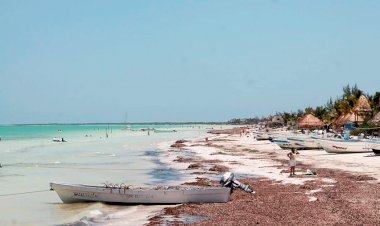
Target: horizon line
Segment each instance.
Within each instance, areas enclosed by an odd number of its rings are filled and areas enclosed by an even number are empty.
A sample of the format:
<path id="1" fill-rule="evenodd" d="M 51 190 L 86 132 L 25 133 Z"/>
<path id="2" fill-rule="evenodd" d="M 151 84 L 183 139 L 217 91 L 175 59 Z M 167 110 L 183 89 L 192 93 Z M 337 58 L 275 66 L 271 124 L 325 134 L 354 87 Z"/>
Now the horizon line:
<path id="1" fill-rule="evenodd" d="M 215 122 L 132 122 L 99 122 L 95 122 L 75 123 L 16 123 L 4 124 L 0 124 L 0 126 L 25 126 L 46 125 L 156 125 L 169 124 L 173 125 L 190 124 L 226 124 L 229 122 L 217 122 L 213 121 Z"/>

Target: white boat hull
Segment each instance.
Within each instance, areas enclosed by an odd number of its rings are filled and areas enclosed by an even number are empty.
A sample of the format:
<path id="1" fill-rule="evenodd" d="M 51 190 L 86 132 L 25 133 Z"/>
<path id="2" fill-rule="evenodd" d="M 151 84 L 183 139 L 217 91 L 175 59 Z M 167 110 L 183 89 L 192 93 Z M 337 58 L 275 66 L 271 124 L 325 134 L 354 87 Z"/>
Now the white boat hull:
<path id="1" fill-rule="evenodd" d="M 272 142 L 277 144 L 280 148 L 285 149 L 289 149 L 293 148 L 297 149 L 301 149 L 304 147 L 300 145 L 299 144 L 288 141 L 290 140 L 282 139 L 273 139 Z"/>
<path id="2" fill-rule="evenodd" d="M 288 139 L 289 143 L 293 145 L 294 146 L 298 146 L 300 150 L 301 149 L 320 149 L 321 147 L 318 142 L 314 139 L 310 138 L 299 138 L 289 137 Z"/>
<path id="3" fill-rule="evenodd" d="M 376 143 L 372 146 L 372 150 L 376 155 L 380 155 L 380 143 Z"/>
<path id="4" fill-rule="evenodd" d="M 342 140 L 326 140 L 322 139 L 318 142 L 326 152 L 331 153 L 360 153 L 371 152 L 372 150 L 372 146 L 370 143 L 363 141 Z"/>
<path id="5" fill-rule="evenodd" d="M 256 133 L 254 136 L 254 137 L 257 141 L 268 140 L 272 140 L 274 136 L 272 135 L 274 134 L 264 133 Z"/>
<path id="6" fill-rule="evenodd" d="M 100 202 L 118 203 L 137 204 L 171 204 L 188 203 L 211 202 L 225 202 L 229 201 L 231 190 L 232 189 L 224 187 L 206 188 L 185 188 L 163 189 L 149 189 L 137 188 L 129 189 L 126 187 L 117 188 L 111 187 L 94 186 L 77 184 L 50 183 L 51 188 L 56 191 L 60 198 L 64 203 L 85 202 L 91 201 Z"/>

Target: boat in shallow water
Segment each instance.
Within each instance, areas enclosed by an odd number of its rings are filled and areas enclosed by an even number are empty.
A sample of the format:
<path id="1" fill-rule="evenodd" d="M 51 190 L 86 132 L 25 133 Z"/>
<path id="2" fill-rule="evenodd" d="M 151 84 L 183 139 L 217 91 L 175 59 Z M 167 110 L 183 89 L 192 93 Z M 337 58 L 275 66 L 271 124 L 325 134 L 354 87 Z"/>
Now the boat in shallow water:
<path id="1" fill-rule="evenodd" d="M 202 203 L 206 202 L 211 203 L 218 202 L 216 203 L 228 202 L 230 197 L 231 188 L 225 187 L 198 187 L 176 186 L 165 187 L 161 186 L 151 187 L 138 187 L 134 188 L 129 186 L 95 186 L 79 184 L 55 183 L 51 182 L 50 186 L 52 190 L 56 191 L 61 200 L 65 203 L 86 202 L 101 202 L 114 203 L 137 204 L 169 204 L 192 203 Z"/>

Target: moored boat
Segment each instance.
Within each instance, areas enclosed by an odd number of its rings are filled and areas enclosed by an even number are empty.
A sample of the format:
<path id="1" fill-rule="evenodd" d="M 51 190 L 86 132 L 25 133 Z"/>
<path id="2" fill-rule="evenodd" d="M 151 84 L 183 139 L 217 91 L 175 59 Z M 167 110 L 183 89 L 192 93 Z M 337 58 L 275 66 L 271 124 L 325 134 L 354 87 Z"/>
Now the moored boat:
<path id="1" fill-rule="evenodd" d="M 65 142 L 67 141 L 63 138 L 57 138 L 55 137 L 51 140 L 54 142 Z"/>
<path id="2" fill-rule="evenodd" d="M 159 130 L 157 129 L 152 130 L 156 133 L 170 133 L 177 132 L 177 130 L 167 130 L 163 129 Z"/>
<path id="3" fill-rule="evenodd" d="M 61 200 L 65 203 L 86 202 L 94 201 L 95 202 L 120 203 L 133 204 L 171 204 L 190 203 L 213 202 L 225 202 L 229 201 L 231 190 L 231 188 L 225 187 L 189 187 L 183 186 L 161 187 L 141 187 L 135 188 L 128 186 L 95 186 L 79 184 L 55 183 L 51 182 L 50 186 L 52 190 L 56 191 Z"/>

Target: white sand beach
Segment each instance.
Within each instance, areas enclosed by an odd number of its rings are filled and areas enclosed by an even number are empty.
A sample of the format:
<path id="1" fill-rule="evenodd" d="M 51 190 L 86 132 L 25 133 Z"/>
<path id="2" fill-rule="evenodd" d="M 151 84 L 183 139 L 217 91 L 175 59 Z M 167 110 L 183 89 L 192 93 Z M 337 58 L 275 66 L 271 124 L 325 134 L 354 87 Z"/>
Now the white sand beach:
<path id="1" fill-rule="evenodd" d="M 289 175 L 281 172 L 288 169 L 280 165 L 277 160 L 288 160 L 287 154 L 290 150 L 283 150 L 274 143 L 267 141 L 257 141 L 250 134 L 249 138 L 245 136 L 241 137 L 237 134 L 229 135 L 224 134 L 208 137 L 209 143 L 205 142 L 204 138 L 195 139 L 188 142 L 186 146 L 181 149 L 192 152 L 196 157 L 205 160 L 219 160 L 233 172 L 238 175 L 253 175 L 257 177 L 265 177 L 287 183 L 299 183 L 299 180 L 305 180 L 305 178 L 288 178 Z M 376 156 L 372 153 L 334 154 L 328 153 L 321 149 L 314 150 L 299 150 L 300 154 L 297 157 L 297 161 L 314 167 L 323 168 L 336 169 L 346 171 L 357 174 L 363 174 L 380 180 L 380 157 Z M 170 150 L 166 154 L 165 159 L 165 163 L 170 164 L 174 167 L 183 170 L 187 168 L 189 164 L 185 162 L 173 162 L 182 150 L 171 149 L 167 148 Z M 299 174 L 306 173 L 297 171 Z"/>
<path id="2" fill-rule="evenodd" d="M 191 184 L 201 184 L 205 185 L 215 183 L 226 170 L 234 173 L 237 179 L 247 183 L 256 191 L 255 197 L 241 191 L 234 192 L 229 203 L 217 205 L 222 209 L 208 210 L 210 204 L 192 205 L 184 205 L 174 208 L 167 208 L 156 217 L 151 219 L 150 225 L 156 225 L 168 220 L 168 216 L 177 217 L 172 223 L 181 223 L 181 215 L 192 214 L 209 217 L 210 220 L 195 222 L 196 225 L 218 225 L 218 220 L 225 219 L 221 215 L 225 208 L 237 213 L 237 205 L 243 205 L 242 202 L 254 202 L 260 199 L 264 200 L 259 209 L 267 208 L 274 203 L 269 201 L 274 195 L 282 194 L 280 199 L 287 200 L 293 209 L 300 205 L 306 208 L 317 208 L 311 211 L 319 211 L 321 215 L 326 216 L 326 220 L 312 225 L 323 225 L 333 218 L 325 211 L 330 208 L 335 209 L 348 202 L 361 203 L 352 207 L 348 206 L 346 210 L 337 210 L 340 216 L 334 218 L 336 223 L 344 223 L 347 216 L 358 214 L 369 216 L 371 220 L 364 219 L 355 221 L 353 223 L 376 224 L 380 222 L 379 211 L 373 208 L 380 196 L 375 191 L 379 190 L 380 170 L 380 157 L 369 153 L 347 154 L 330 154 L 321 149 L 317 150 L 300 150 L 297 159 L 296 176 L 289 178 L 287 150 L 283 150 L 270 141 L 256 141 L 252 135 L 244 136 L 237 134 L 208 135 L 208 143 L 204 137 L 198 139 L 186 140 L 180 148 L 166 147 L 161 147 L 165 154 L 165 162 L 181 171 L 188 172 L 188 179 Z M 264 220 L 280 226 L 279 221 L 272 221 L 260 215 L 241 210 L 246 216 L 241 218 L 248 222 L 257 219 L 257 222 Z M 304 216 L 299 215 L 305 209 L 299 209 L 299 213 L 284 217 L 284 222 L 302 224 Z M 275 207 L 282 211 L 288 211 L 289 207 L 284 204 L 280 204 Z M 336 194 L 341 193 L 341 197 L 331 200 L 331 193 Z M 268 211 L 267 215 L 274 219 L 279 215 Z M 305 175 L 308 170 L 316 172 L 315 176 Z M 293 202 L 292 195 L 297 194 L 297 204 Z M 234 225 L 227 221 L 225 225 Z M 359 193 L 355 191 L 360 187 Z M 286 191 L 291 188 L 291 192 Z"/>

